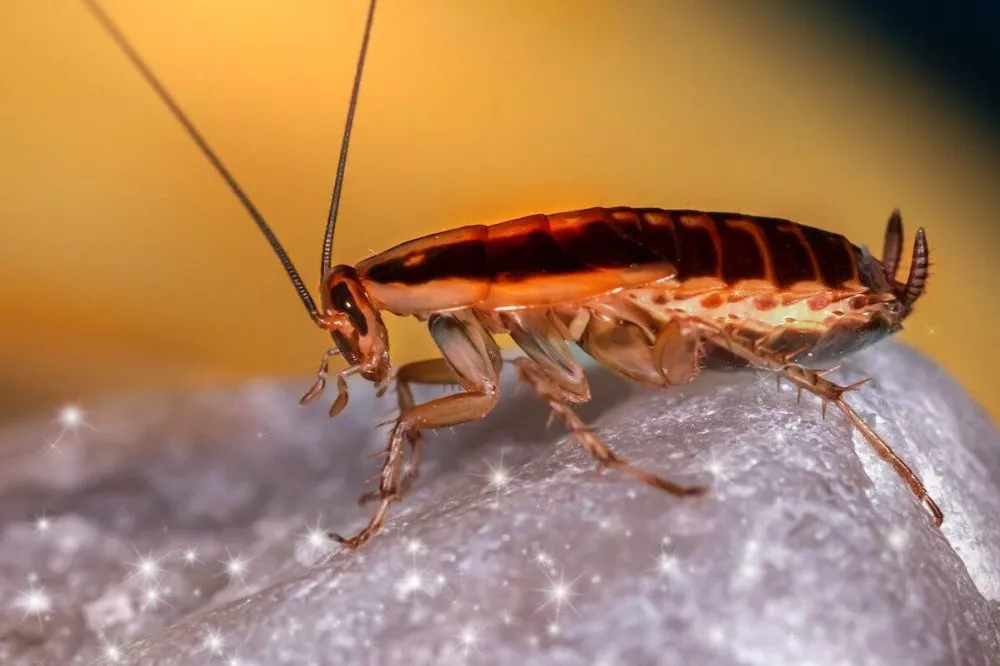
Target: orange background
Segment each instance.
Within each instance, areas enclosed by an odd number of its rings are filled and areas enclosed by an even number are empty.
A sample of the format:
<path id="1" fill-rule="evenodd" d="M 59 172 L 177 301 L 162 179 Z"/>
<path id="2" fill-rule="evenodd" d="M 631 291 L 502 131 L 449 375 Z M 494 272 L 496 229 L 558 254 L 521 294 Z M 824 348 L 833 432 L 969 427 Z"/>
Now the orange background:
<path id="1" fill-rule="evenodd" d="M 903 60 L 834 20 L 788 18 L 779 4 L 595 1 L 498 2 L 382 0 L 376 20 L 334 252 L 337 260 L 350 263 L 415 236 L 449 227 L 602 204 L 735 210 L 790 218 L 841 233 L 880 252 L 885 219 L 895 205 L 903 210 L 908 248 L 916 225 L 926 226 L 934 264 L 930 289 L 902 337 L 939 360 L 998 417 L 995 288 L 1000 202 L 997 135 Z M 217 385 L 255 376 L 301 376 L 304 388 L 328 340 L 313 328 L 276 261 L 237 201 L 79 2 L 9 0 L 0 7 L 0 331 L 0 420 L 107 393 Z M 365 6 L 364 0 L 107 2 L 107 7 L 263 210 L 312 287 L 317 282 L 321 235 Z M 396 364 L 432 353 L 427 335 L 416 321 L 391 320 L 393 358 Z"/>

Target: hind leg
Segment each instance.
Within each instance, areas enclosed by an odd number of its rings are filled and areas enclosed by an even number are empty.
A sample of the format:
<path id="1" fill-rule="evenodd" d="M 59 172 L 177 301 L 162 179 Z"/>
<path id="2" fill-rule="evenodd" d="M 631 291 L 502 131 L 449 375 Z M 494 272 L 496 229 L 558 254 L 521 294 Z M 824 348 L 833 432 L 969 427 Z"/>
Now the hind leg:
<path id="1" fill-rule="evenodd" d="M 880 458 L 891 466 L 913 493 L 931 512 L 936 526 L 942 525 L 944 515 L 919 478 L 913 471 L 871 427 L 866 424 L 842 396 L 847 393 L 860 387 L 867 379 L 845 386 L 838 385 L 824 378 L 825 372 L 808 369 L 787 361 L 796 354 L 786 355 L 779 354 L 745 343 L 726 331 L 724 327 L 707 322 L 699 321 L 699 325 L 707 339 L 747 360 L 755 366 L 771 370 L 795 384 L 800 391 L 807 390 L 816 395 L 822 400 L 822 410 L 825 418 L 827 403 L 835 404 L 851 425 L 858 430 Z"/>

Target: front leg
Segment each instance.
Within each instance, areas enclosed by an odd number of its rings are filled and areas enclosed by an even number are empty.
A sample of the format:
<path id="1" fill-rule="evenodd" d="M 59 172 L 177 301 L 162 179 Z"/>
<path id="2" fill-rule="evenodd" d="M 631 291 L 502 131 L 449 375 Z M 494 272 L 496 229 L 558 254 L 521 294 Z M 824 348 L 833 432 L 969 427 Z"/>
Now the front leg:
<path id="1" fill-rule="evenodd" d="M 399 367 L 396 374 L 396 388 L 399 413 L 403 414 L 415 406 L 411 388 L 411 384 L 458 386 L 458 381 L 445 359 L 441 358 L 409 363 Z M 413 431 L 408 436 L 411 453 L 404 466 L 399 483 L 398 492 L 400 501 L 407 494 L 419 475 L 420 465 L 422 457 L 422 438 L 419 431 Z M 359 504 L 363 505 L 380 497 L 378 489 L 361 494 Z"/>
<path id="2" fill-rule="evenodd" d="M 499 399 L 499 371 L 501 359 L 498 347 L 493 339 L 470 313 L 460 312 L 436 315 L 429 320 L 429 329 L 456 381 L 464 389 L 461 393 L 446 396 L 404 409 L 393 426 L 379 479 L 379 505 L 365 527 L 350 539 L 331 533 L 332 538 L 348 549 L 354 549 L 367 541 L 379 531 L 387 518 L 390 504 L 401 499 L 401 469 L 406 440 L 423 430 L 452 426 L 480 419 L 493 409 Z"/>
<path id="3" fill-rule="evenodd" d="M 330 348 L 325 351 L 318 368 L 315 382 L 306 393 L 299 400 L 299 405 L 305 405 L 315 399 L 324 392 L 327 382 L 327 378 L 329 370 L 329 359 L 340 353 L 336 348 Z M 361 370 L 357 367 L 350 367 L 337 374 L 337 383 L 338 391 L 336 399 L 329 408 L 329 417 L 336 417 L 346 406 L 348 401 L 347 378 Z"/>

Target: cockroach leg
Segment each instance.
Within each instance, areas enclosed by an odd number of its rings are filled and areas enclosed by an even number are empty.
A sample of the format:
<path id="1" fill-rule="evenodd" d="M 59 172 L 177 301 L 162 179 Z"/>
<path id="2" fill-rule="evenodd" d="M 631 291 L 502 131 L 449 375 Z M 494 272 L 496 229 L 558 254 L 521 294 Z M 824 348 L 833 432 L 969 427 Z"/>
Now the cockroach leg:
<path id="1" fill-rule="evenodd" d="M 329 359 L 333 356 L 339 354 L 338 348 L 329 348 L 324 352 L 316 374 L 316 380 L 306 393 L 299 400 L 299 405 L 304 405 L 312 401 L 322 393 L 326 386 L 327 378 L 329 367 Z"/>
<path id="2" fill-rule="evenodd" d="M 882 460 L 889 464 L 907 484 L 916 498 L 924 503 L 933 515 L 936 527 L 943 523 L 944 514 L 937 504 L 930 496 L 926 488 L 915 473 L 869 425 L 865 423 L 843 397 L 845 393 L 854 390 L 869 381 L 869 377 L 848 386 L 841 386 L 830 381 L 821 376 L 821 372 L 810 370 L 791 363 L 781 370 L 782 374 L 800 387 L 810 391 L 822 399 L 824 415 L 828 401 L 836 405 L 848 420 L 862 435 Z"/>
<path id="3" fill-rule="evenodd" d="M 411 388 L 411 384 L 458 385 L 458 381 L 445 359 L 432 359 L 408 363 L 398 368 L 396 375 L 396 384 L 397 398 L 400 414 L 408 411 L 415 406 Z M 410 446 L 410 455 L 403 467 L 398 489 L 399 500 L 402 500 L 408 493 L 419 476 L 420 464 L 422 459 L 421 450 L 422 437 L 419 431 L 412 431 L 407 436 Z M 358 501 L 363 505 L 379 497 L 379 491 L 370 491 L 361 495 Z"/>
<path id="4" fill-rule="evenodd" d="M 907 485 L 918 500 L 925 504 L 934 517 L 935 527 L 943 523 L 944 515 L 916 474 L 868 424 L 864 422 L 844 398 L 844 394 L 857 389 L 867 382 L 868 378 L 846 386 L 836 384 L 821 376 L 834 368 L 819 371 L 805 368 L 797 364 L 787 362 L 786 356 L 763 351 L 755 351 L 752 346 L 744 344 L 727 335 L 719 328 L 707 322 L 699 322 L 706 338 L 719 345 L 726 344 L 730 350 L 758 367 L 769 369 L 795 384 L 800 394 L 803 389 L 809 391 L 821 398 L 824 417 L 827 403 L 832 403 L 837 406 L 851 425 L 857 429 L 882 460 L 889 464 Z"/>
<path id="5" fill-rule="evenodd" d="M 664 325 L 657 338 L 652 350 L 653 362 L 666 386 L 680 385 L 692 380 L 700 372 L 699 361 L 704 351 L 702 342 L 692 326 L 683 318 L 675 318 Z"/>
<path id="6" fill-rule="evenodd" d="M 327 382 L 328 369 L 330 357 L 339 354 L 339 350 L 333 348 L 325 351 L 316 374 L 317 379 L 307 392 L 299 401 L 299 405 L 305 405 L 317 398 L 325 389 Z M 361 371 L 359 367 L 353 366 L 340 372 L 337 377 L 337 385 L 338 393 L 328 412 L 330 417 L 335 417 L 348 405 L 348 389 L 346 378 Z"/>
<path id="7" fill-rule="evenodd" d="M 662 386 L 668 384 L 663 371 L 653 359 L 654 352 L 641 328 L 630 323 L 603 316 L 592 316 L 589 321 L 580 343 L 584 350 L 604 367 L 624 378 L 643 383 Z"/>
<path id="8" fill-rule="evenodd" d="M 475 318 L 456 313 L 434 315 L 429 321 L 430 332 L 441 351 L 455 381 L 464 389 L 461 393 L 445 396 L 405 409 L 393 426 L 382 469 L 379 478 L 379 505 L 365 527 L 353 537 L 347 538 L 334 534 L 329 535 L 348 549 L 354 549 L 366 542 L 380 530 L 386 520 L 390 504 L 401 499 L 401 469 L 406 439 L 424 430 L 457 425 L 480 419 L 494 408 L 499 398 L 499 350 L 494 340 Z"/>
<path id="9" fill-rule="evenodd" d="M 707 489 L 703 487 L 687 487 L 668 481 L 617 456 L 569 407 L 569 402 L 581 402 L 581 391 L 586 391 L 585 395 L 589 398 L 589 388 L 583 378 L 583 387 L 571 387 L 562 385 L 558 379 L 552 376 L 538 363 L 528 358 L 520 358 L 513 361 L 519 376 L 532 386 L 537 395 L 546 401 L 554 414 L 562 418 L 567 428 L 583 448 L 596 458 L 599 472 L 604 468 L 614 468 L 632 476 L 641 481 L 671 494 L 681 496 L 691 496 L 703 494 Z"/>
<path id="10" fill-rule="evenodd" d="M 358 372 L 358 368 L 353 367 L 340 372 L 337 377 L 337 387 L 338 391 L 337 396 L 329 408 L 328 413 L 330 417 L 335 417 L 345 408 L 348 403 L 348 386 L 346 380 L 347 377 Z"/>

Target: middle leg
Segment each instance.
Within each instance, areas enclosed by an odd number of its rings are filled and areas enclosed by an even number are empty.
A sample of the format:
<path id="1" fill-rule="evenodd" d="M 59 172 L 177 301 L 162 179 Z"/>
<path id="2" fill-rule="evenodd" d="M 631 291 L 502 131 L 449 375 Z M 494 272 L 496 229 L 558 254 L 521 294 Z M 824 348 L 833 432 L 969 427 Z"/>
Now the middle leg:
<path id="1" fill-rule="evenodd" d="M 570 402 L 582 402 L 580 394 L 561 385 L 557 379 L 551 376 L 537 363 L 527 358 L 520 358 L 513 361 L 519 376 L 530 385 L 538 396 L 547 402 L 552 412 L 552 417 L 560 417 L 569 431 L 583 448 L 597 460 L 598 471 L 608 468 L 616 469 L 654 487 L 677 496 L 693 496 L 703 494 L 707 488 L 701 487 L 683 486 L 664 479 L 642 468 L 636 466 L 615 454 L 569 406 Z M 585 394 L 589 399 L 589 387 Z"/>
<path id="2" fill-rule="evenodd" d="M 506 322 L 515 341 L 528 357 L 516 359 L 514 365 L 520 377 L 530 385 L 538 396 L 547 402 L 552 411 L 552 418 L 559 417 L 582 447 L 597 459 L 599 472 L 605 468 L 614 468 L 659 489 L 678 496 L 701 495 L 706 489 L 702 487 L 686 487 L 666 480 L 619 457 L 596 435 L 570 407 L 570 403 L 582 403 L 590 400 L 590 389 L 581 366 L 572 356 L 565 341 L 546 317 L 528 313 L 511 313 L 506 316 Z M 677 374 L 685 366 L 680 351 L 685 345 L 657 344 L 657 358 L 666 363 L 664 367 Z"/>

